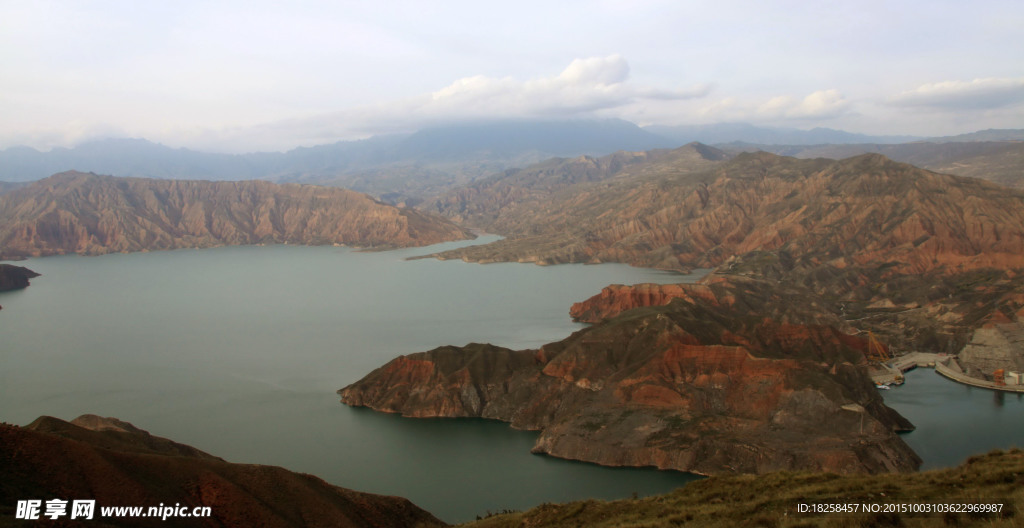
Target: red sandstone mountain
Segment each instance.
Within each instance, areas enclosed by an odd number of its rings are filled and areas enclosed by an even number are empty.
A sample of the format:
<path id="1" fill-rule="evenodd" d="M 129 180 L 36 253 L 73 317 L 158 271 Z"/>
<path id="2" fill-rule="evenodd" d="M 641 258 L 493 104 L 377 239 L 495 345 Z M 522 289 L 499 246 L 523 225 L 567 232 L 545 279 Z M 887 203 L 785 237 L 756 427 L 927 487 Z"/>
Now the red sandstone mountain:
<path id="1" fill-rule="evenodd" d="M 122 178 L 70 172 L 57 175 L 0 195 L 0 256 L 35 256 L 74 253 L 85 254 L 264 243 L 341 244 L 365 247 L 392 247 L 417 246 L 472 237 L 468 232 L 441 218 L 409 209 L 400 209 L 376 201 L 365 195 L 342 189 L 290 184 L 279 185 L 261 181 L 219 182 Z"/>
<path id="2" fill-rule="evenodd" d="M 953 272 L 987 268 L 1024 268 L 1024 194 L 983 181 L 934 173 L 872 154 L 838 161 L 820 159 L 806 160 L 757 153 L 743 154 L 708 171 L 673 170 L 672 161 L 638 164 L 606 181 L 575 185 L 541 203 L 531 203 L 509 209 L 489 228 L 509 238 L 491 244 L 441 253 L 441 257 L 481 261 L 515 261 L 545 263 L 616 261 L 649 267 L 683 270 L 694 267 L 716 267 L 734 256 L 756 251 L 782 251 L 804 266 L 890 266 L 893 272 L 920 273 L 939 268 Z"/>
<path id="3" fill-rule="evenodd" d="M 279 467 L 229 463 L 191 447 L 154 436 L 127 423 L 114 419 L 84 416 L 71 423 L 44 416 L 25 427 L 0 424 L 0 514 L 12 520 L 17 500 L 81 499 L 97 501 L 92 521 L 73 521 L 74 525 L 117 526 L 259 527 L 297 527 L 320 526 L 345 527 L 444 526 L 442 522 L 405 499 L 358 492 L 334 486 L 312 476 L 294 473 Z M 162 505 L 209 506 L 213 516 L 206 518 L 100 518 L 100 506 L 153 506 Z M 47 519 L 33 522 L 48 526 L 72 524 L 66 516 L 54 524 Z"/>
<path id="4" fill-rule="evenodd" d="M 533 450 L 556 456 L 616 466 L 649 466 L 710 474 L 804 469 L 848 473 L 916 470 L 920 460 L 894 433 L 913 427 L 883 403 L 865 370 L 866 339 L 841 333 L 842 322 L 822 308 L 828 303 L 803 288 L 783 288 L 767 282 L 735 278 L 682 289 L 693 291 L 664 306 L 631 310 L 537 350 L 515 351 L 489 345 L 452 346 L 400 357 L 340 391 L 343 403 L 416 417 L 480 417 L 508 421 L 516 428 L 542 431 Z"/>

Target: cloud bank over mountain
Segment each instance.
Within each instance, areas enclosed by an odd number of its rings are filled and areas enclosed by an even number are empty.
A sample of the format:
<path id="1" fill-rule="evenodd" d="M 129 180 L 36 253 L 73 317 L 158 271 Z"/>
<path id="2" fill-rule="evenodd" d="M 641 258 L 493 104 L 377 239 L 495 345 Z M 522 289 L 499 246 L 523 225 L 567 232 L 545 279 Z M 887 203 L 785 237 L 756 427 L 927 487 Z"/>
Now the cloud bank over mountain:
<path id="1" fill-rule="evenodd" d="M 1024 120 L 1024 77 L 1017 44 L 1024 3 L 998 0 L 978 4 L 868 1 L 855 4 L 757 3 L 728 0 L 711 3 L 641 0 L 634 2 L 539 1 L 352 4 L 316 1 L 293 4 L 185 0 L 171 4 L 135 3 L 131 9 L 65 0 L 5 5 L 0 38 L 0 148 L 18 145 L 47 148 L 112 137 L 142 137 L 175 147 L 228 152 L 276 150 L 469 121 L 504 119 L 623 119 L 643 125 L 680 126 L 742 121 L 760 126 L 837 128 L 868 134 L 951 135 L 988 128 L 1019 128 Z"/>
<path id="2" fill-rule="evenodd" d="M 893 106 L 922 107 L 949 110 L 961 110 L 1003 108 L 1024 103 L 1024 78 L 985 78 L 968 81 L 956 80 L 925 84 L 913 89 L 893 96 L 889 101 Z"/>

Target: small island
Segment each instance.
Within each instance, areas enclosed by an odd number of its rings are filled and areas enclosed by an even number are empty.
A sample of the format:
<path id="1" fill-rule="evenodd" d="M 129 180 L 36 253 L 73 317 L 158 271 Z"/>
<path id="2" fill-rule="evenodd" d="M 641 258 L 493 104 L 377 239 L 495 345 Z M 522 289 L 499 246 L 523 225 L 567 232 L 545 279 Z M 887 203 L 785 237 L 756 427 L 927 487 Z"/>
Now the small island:
<path id="1" fill-rule="evenodd" d="M 30 285 L 30 279 L 40 276 L 40 274 L 24 267 L 7 264 L 0 264 L 0 292 L 23 289 Z"/>

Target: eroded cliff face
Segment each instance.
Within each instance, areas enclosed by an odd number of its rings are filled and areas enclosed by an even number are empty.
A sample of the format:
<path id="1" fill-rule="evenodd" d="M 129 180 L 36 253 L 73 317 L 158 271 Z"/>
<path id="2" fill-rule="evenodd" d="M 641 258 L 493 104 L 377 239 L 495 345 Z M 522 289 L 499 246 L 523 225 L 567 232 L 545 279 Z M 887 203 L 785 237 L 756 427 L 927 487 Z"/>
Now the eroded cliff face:
<path id="1" fill-rule="evenodd" d="M 538 350 L 515 351 L 489 345 L 447 347 L 400 357 L 340 391 L 343 403 L 411 416 L 482 417 L 507 421 L 517 428 L 541 431 L 534 450 L 555 456 L 616 466 L 648 466 L 709 474 L 805 469 L 848 473 L 916 470 L 921 460 L 894 433 L 913 426 L 882 403 L 864 368 L 865 340 L 836 330 L 843 324 L 832 316 L 814 314 L 815 302 L 793 303 L 796 291 L 780 294 L 761 282 L 737 280 L 716 284 L 713 303 L 699 297 L 709 292 L 698 286 L 696 299 L 677 297 L 667 305 L 631 310 Z M 814 295 L 798 292 L 806 301 Z"/>
<path id="2" fill-rule="evenodd" d="M 85 254 L 264 243 L 339 244 L 367 247 L 394 247 L 417 246 L 473 237 L 465 230 L 439 217 L 380 203 L 365 195 L 342 189 L 291 184 L 279 185 L 261 181 L 219 182 L 119 178 L 71 172 L 56 175 L 0 196 L 0 247 L 5 257 L 78 253 Z"/>
<path id="3" fill-rule="evenodd" d="M 0 497 L 2 507 L 12 509 L 18 500 L 91 499 L 96 501 L 95 519 L 88 522 L 103 526 L 274 527 L 327 526 L 350 527 L 445 526 L 439 520 L 406 499 L 363 493 L 333 486 L 313 476 L 294 473 L 279 467 L 229 463 L 189 446 L 156 436 L 117 419 L 83 416 L 70 423 L 51 417 L 41 417 L 24 428 L 0 423 L 0 470 L 3 476 Z M 155 506 L 159 504 L 186 506 L 190 513 L 195 506 L 210 506 L 211 517 L 142 518 L 136 517 L 100 518 L 100 506 Z"/>

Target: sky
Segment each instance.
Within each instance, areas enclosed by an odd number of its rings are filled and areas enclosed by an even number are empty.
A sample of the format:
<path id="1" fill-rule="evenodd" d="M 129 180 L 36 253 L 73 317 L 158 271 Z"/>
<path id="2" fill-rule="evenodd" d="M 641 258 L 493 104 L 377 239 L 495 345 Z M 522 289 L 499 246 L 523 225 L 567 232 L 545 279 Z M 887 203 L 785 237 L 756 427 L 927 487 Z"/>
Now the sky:
<path id="1" fill-rule="evenodd" d="M 802 129 L 825 127 L 870 134 L 950 135 L 991 128 L 1024 128 L 1024 2 L 1017 0 L 702 1 L 698 0 L 478 1 L 166 1 L 0 0 L 0 149 L 20 144 L 43 150 L 111 137 L 138 137 L 172 146 L 215 152 L 282 150 L 474 120 L 621 118 L 642 126 L 738 123 Z"/>

